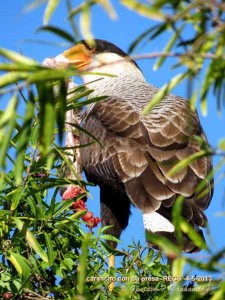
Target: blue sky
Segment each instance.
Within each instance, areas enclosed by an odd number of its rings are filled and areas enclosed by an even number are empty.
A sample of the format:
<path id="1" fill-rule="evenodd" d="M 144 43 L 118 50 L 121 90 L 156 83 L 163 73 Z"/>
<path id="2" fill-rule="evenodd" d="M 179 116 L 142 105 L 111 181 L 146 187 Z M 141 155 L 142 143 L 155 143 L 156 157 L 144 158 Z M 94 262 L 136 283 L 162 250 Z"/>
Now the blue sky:
<path id="1" fill-rule="evenodd" d="M 6 1 L 0 1 L 0 9 L 1 13 L 0 26 L 1 29 L 0 34 L 1 47 L 17 51 L 40 62 L 44 60 L 44 58 L 57 55 L 65 49 L 61 45 L 66 43 L 55 36 L 47 33 L 36 33 L 36 29 L 42 25 L 43 14 L 45 6 L 44 4 L 37 9 L 30 12 L 25 12 L 24 7 L 30 2 L 22 0 L 20 1 L 11 0 Z M 126 51 L 131 42 L 141 33 L 155 23 L 128 10 L 119 5 L 117 1 L 112 1 L 118 14 L 117 20 L 110 20 L 102 8 L 98 7 L 93 9 L 92 22 L 92 29 L 95 37 L 108 40 L 114 43 Z M 206 213 L 209 220 L 209 226 L 213 241 L 207 238 L 213 250 L 219 250 L 225 246 L 223 230 L 225 223 L 224 217 L 218 216 L 219 212 L 224 211 L 224 192 L 225 180 L 222 176 L 222 170 L 216 177 L 215 192 L 210 206 Z M 204 117 L 199 113 L 202 125 L 205 130 L 211 145 L 215 147 L 220 139 L 224 137 L 224 111 L 222 117 L 218 117 L 216 110 L 216 100 L 210 93 L 209 102 L 208 116 Z M 162 68 L 157 71 L 153 71 L 154 60 L 147 60 L 137 61 L 143 71 L 147 81 L 159 87 L 163 86 L 173 76 L 180 72 L 177 69 L 173 70 L 170 69 L 174 59 L 169 59 Z M 141 214 L 137 209 L 133 209 L 128 228 L 124 232 L 121 238 L 123 242 L 120 247 L 125 247 L 133 240 L 140 240 L 144 245 L 145 241 Z M 135 54 L 151 52 L 161 52 L 169 35 L 165 35 L 164 38 L 159 38 L 155 41 L 147 44 L 143 47 L 138 47 Z M 65 30 L 70 30 L 70 26 L 66 18 L 66 9 L 62 4 L 55 14 L 50 24 L 58 26 Z M 92 210 L 99 216 L 99 197 L 98 188 L 92 188 L 90 191 L 94 198 L 89 200 L 88 207 Z M 184 82 L 172 92 L 183 97 L 187 96 L 187 87 Z M 44 40 L 58 43 L 57 47 L 39 43 L 30 43 L 31 38 L 33 40 Z M 214 157 L 214 165 L 218 162 L 219 157 Z M 77 4 L 81 1 L 72 1 Z"/>

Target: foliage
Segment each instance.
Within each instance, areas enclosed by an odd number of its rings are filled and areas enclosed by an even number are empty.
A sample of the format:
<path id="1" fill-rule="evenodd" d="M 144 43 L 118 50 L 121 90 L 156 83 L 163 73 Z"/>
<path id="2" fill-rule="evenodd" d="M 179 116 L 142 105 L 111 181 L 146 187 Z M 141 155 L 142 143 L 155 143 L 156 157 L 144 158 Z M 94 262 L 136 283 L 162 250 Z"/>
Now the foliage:
<path id="1" fill-rule="evenodd" d="M 156 252 L 135 242 L 124 251 L 112 250 L 104 241 L 114 239 L 105 233 L 106 228 L 101 228 L 93 234 L 87 230 L 81 219 L 83 212 L 73 212 L 70 208 L 73 201 L 57 201 L 59 187 L 70 184 L 89 185 L 90 183 L 64 177 L 67 168 L 72 169 L 72 165 L 65 154 L 68 149 L 62 147 L 65 116 L 65 112 L 71 109 L 81 109 L 87 102 L 83 99 L 89 92 L 82 86 L 77 87 L 73 98 L 67 99 L 67 78 L 73 75 L 78 70 L 51 70 L 20 54 L 7 49 L 0 49 L 0 54 L 4 61 L 0 66 L 2 73 L 0 80 L 1 95 L 7 98 L 8 103 L 4 110 L 0 111 L 0 232 L 0 295 L 5 299 L 159 299 L 225 299 L 225 286 L 221 278 L 211 280 L 211 274 L 220 274 L 224 267 L 223 258 L 225 250 L 213 254 L 211 249 L 206 248 L 208 258 L 203 262 L 182 255 L 179 249 L 162 238 L 155 238 L 149 235 L 149 239 L 160 246 L 169 257 L 174 260 L 173 270 L 166 264 L 164 254 Z M 143 41 L 155 39 L 170 30 L 171 36 L 162 53 L 151 53 L 136 58 L 157 58 L 155 69 L 159 69 L 168 57 L 174 57 L 178 60 L 173 67 L 183 67 L 183 72 L 167 83 L 143 113 L 147 113 L 165 94 L 186 78 L 192 81 L 205 72 L 204 80 L 201 86 L 190 91 L 192 108 L 200 98 L 202 112 L 207 113 L 207 95 L 212 88 L 215 93 L 219 111 L 225 98 L 224 78 L 225 68 L 225 26 L 224 3 L 220 1 L 168 1 L 156 0 L 150 5 L 148 1 L 120 0 L 124 6 L 158 22 L 136 39 L 130 47 L 130 53 Z M 66 32 L 61 28 L 49 25 L 51 18 L 61 1 L 57 0 L 40 1 L 36 0 L 29 5 L 28 9 L 35 9 L 40 3 L 47 2 L 42 24 L 39 29 L 48 31 L 72 43 L 80 38 L 79 31 L 84 38 L 92 38 L 90 18 L 93 6 L 100 4 L 113 19 L 117 14 L 108 0 L 85 1 L 75 7 L 67 0 L 68 17 L 73 33 Z M 181 199 L 174 211 L 176 218 L 178 235 L 188 234 L 189 238 L 198 242 L 200 247 L 205 247 L 203 242 L 179 215 Z M 120 267 L 108 270 L 106 259 L 113 252 L 120 260 Z M 190 278 L 184 267 L 195 268 L 210 275 Z M 110 280 L 117 280 L 116 287 L 110 292 L 108 288 Z M 179 169 L 191 162 L 195 158 L 191 157 L 175 168 Z M 80 14 L 80 27 L 75 23 L 73 18 Z M 224 141 L 219 146 L 224 158 Z M 208 155 L 208 149 L 203 148 L 201 155 Z M 197 286 L 200 290 L 184 291 Z M 187 31 L 192 34 L 186 38 Z M 91 99 L 89 103 L 99 99 Z"/>

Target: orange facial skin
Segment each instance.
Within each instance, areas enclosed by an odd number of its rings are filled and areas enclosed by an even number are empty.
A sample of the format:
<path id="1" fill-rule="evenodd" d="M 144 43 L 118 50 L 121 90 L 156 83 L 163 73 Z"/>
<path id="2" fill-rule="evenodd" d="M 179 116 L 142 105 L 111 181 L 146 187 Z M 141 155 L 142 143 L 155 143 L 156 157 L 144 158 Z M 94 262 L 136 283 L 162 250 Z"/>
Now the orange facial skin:
<path id="1" fill-rule="evenodd" d="M 68 63 L 71 65 L 77 66 L 75 67 L 79 69 L 82 70 L 83 70 L 88 66 L 91 60 L 91 56 L 94 52 L 96 50 L 92 49 L 90 50 L 83 44 L 78 44 L 65 51 L 64 52 L 63 54 L 66 59 L 68 59 Z"/>

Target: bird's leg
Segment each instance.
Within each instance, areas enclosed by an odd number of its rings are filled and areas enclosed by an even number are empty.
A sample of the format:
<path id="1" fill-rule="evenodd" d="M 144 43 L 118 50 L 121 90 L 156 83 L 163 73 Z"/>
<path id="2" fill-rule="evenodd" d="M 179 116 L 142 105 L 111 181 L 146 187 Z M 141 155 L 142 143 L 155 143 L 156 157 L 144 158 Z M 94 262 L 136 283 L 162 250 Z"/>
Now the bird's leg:
<path id="1" fill-rule="evenodd" d="M 115 265 L 115 255 L 111 254 L 109 257 L 109 268 L 113 267 L 114 269 Z"/>
<path id="2" fill-rule="evenodd" d="M 112 226 L 107 230 L 107 234 L 114 236 L 118 239 L 122 231 L 127 226 L 130 213 L 130 201 L 128 197 L 119 190 L 108 186 L 102 185 L 100 188 L 101 212 L 101 216 L 102 226 Z M 109 271 L 111 267 L 115 268 L 115 257 L 112 253 L 109 257 L 109 265 Z M 109 246 L 113 249 L 115 249 L 118 243 L 114 241 L 108 241 Z M 111 282 L 108 288 L 109 288 L 110 292 L 114 287 L 115 283 Z"/>
<path id="3" fill-rule="evenodd" d="M 111 267 L 114 268 L 115 268 L 115 255 L 113 254 L 112 253 L 109 257 L 109 261 L 108 266 L 109 264 L 109 271 Z M 115 283 L 113 282 L 111 282 L 108 287 L 109 291 L 112 291 L 115 286 Z"/>

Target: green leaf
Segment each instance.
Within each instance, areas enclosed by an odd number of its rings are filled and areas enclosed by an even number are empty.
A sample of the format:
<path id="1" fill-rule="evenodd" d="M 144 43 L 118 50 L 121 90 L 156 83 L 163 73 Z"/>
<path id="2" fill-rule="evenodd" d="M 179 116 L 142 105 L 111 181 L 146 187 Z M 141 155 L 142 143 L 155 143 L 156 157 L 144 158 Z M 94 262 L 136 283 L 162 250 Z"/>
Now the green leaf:
<path id="1" fill-rule="evenodd" d="M 189 156 L 178 163 L 173 167 L 172 168 L 166 175 L 166 177 L 170 177 L 181 171 L 187 167 L 193 162 L 196 160 L 209 155 L 212 155 L 212 152 L 208 150 L 202 150 L 200 151 L 195 153 Z"/>
<path id="2" fill-rule="evenodd" d="M 110 1 L 108 0 L 101 0 L 97 2 L 99 3 L 97 4 L 101 5 L 112 19 L 116 19 L 117 18 L 117 14 L 112 5 Z"/>
<path id="3" fill-rule="evenodd" d="M 156 30 L 156 29 L 160 26 L 156 25 L 150 28 L 145 31 L 134 40 L 131 44 L 128 49 L 128 53 L 131 54 L 131 52 L 135 51 L 134 50 L 141 41 L 152 32 Z"/>
<path id="4" fill-rule="evenodd" d="M 171 241 L 164 237 L 156 234 L 154 234 L 146 230 L 146 240 L 152 244 L 157 245 L 164 251 L 167 256 L 180 256 L 180 252 L 179 248 L 174 245 Z"/>
<path id="5" fill-rule="evenodd" d="M 197 233 L 193 227 L 183 218 L 181 216 L 181 221 L 179 225 L 181 229 L 189 238 L 193 243 L 201 249 L 203 249 L 207 250 L 207 246 L 205 241 L 204 240 L 201 236 L 201 235 Z"/>
<path id="6" fill-rule="evenodd" d="M 60 0 L 49 0 L 46 8 L 44 14 L 43 23 L 46 24 L 48 23 L 54 12 L 57 8 L 60 2 Z"/>
<path id="7" fill-rule="evenodd" d="M 0 48 L 0 55 L 16 63 L 18 63 L 31 66 L 38 66 L 38 63 L 36 62 L 32 59 L 26 57 L 22 55 L 17 53 L 17 52 L 2 48 Z"/>
<path id="8" fill-rule="evenodd" d="M 151 99 L 149 104 L 146 106 L 142 112 L 142 115 L 146 115 L 148 113 L 161 101 L 163 97 L 167 94 L 177 85 L 188 75 L 181 73 L 183 74 L 179 74 L 172 78 L 172 79 L 169 83 L 165 85 L 154 95 L 153 99 Z"/>
<path id="9" fill-rule="evenodd" d="M 7 258 L 14 266 L 18 274 L 23 280 L 27 280 L 31 275 L 32 272 L 26 258 L 19 254 L 20 253 L 14 253 L 16 252 L 9 251 L 7 257 Z"/>
<path id="10" fill-rule="evenodd" d="M 63 260 L 62 259 L 61 263 L 65 269 L 69 271 L 70 273 L 73 269 L 73 265 L 74 267 L 75 263 L 71 258 L 67 258 Z"/>
<path id="11" fill-rule="evenodd" d="M 87 4 L 87 1 L 84 2 L 79 5 L 73 9 L 70 10 L 68 15 L 68 19 L 70 19 L 74 17 L 76 15 L 82 12 L 86 5 L 90 6 L 89 7 L 89 9 L 94 5 L 98 3 L 100 1 L 96 0 L 89 0 Z"/>
<path id="12" fill-rule="evenodd" d="M 74 199 L 70 199 L 72 200 L 67 200 L 61 203 L 60 202 L 60 207 L 58 208 L 57 209 L 55 212 L 53 217 L 57 217 L 59 215 L 64 211 L 71 207 L 71 206 L 74 201 Z"/>
<path id="13" fill-rule="evenodd" d="M 22 186 L 18 186 L 20 187 L 17 187 L 13 195 L 12 199 L 12 203 L 10 209 L 11 211 L 12 209 L 12 211 L 16 209 L 19 203 L 21 198 L 23 195 L 24 187 Z"/>
<path id="14" fill-rule="evenodd" d="M 46 26 L 42 26 L 37 29 L 37 33 L 39 31 L 47 31 L 52 33 L 72 43 L 76 43 L 76 41 L 72 35 L 65 31 L 57 27 L 48 25 Z"/>
<path id="15" fill-rule="evenodd" d="M 86 269 L 87 263 L 88 253 L 88 249 L 91 237 L 91 234 L 86 234 L 84 238 L 83 238 L 81 250 L 82 251 L 80 256 L 79 259 L 78 271 L 77 284 L 78 291 L 79 295 L 83 295 L 84 293 L 85 283 L 86 279 L 86 275 L 87 267 Z"/>
<path id="16" fill-rule="evenodd" d="M 35 126 L 34 125 L 31 129 L 30 139 L 30 143 L 34 150 L 35 149 L 36 149 L 38 145 L 38 133 L 39 129 L 36 123 Z"/>
<path id="17" fill-rule="evenodd" d="M 212 300 L 220 300 L 224 298 L 225 292 L 225 281 L 221 282 L 221 283 L 218 290 L 216 291 L 215 291 L 214 295 L 209 299 Z"/>
<path id="18" fill-rule="evenodd" d="M 67 78 L 65 77 L 73 76 L 76 74 L 76 70 L 74 69 L 73 71 L 69 71 L 58 69 L 56 70 L 55 68 L 54 70 L 50 69 L 42 69 L 44 70 L 37 71 L 31 74 L 30 73 L 28 77 L 27 75 L 27 79 L 30 84 L 33 83 L 39 83 L 48 82 L 51 80 L 59 80 Z"/>
<path id="19" fill-rule="evenodd" d="M 190 100 L 190 107 L 192 111 L 193 109 L 193 112 L 196 108 L 196 104 L 198 95 L 198 90 L 196 89 L 192 94 Z"/>
<path id="20" fill-rule="evenodd" d="M 52 86 L 42 84 L 38 84 L 37 86 L 40 105 L 40 137 L 39 135 L 40 141 L 40 152 L 44 160 L 50 152 L 52 143 L 54 139 L 54 129 L 56 114 L 54 105 L 55 103 L 53 88 Z"/>
<path id="21" fill-rule="evenodd" d="M 214 75 L 214 66 L 215 66 L 217 62 L 213 61 L 212 60 L 210 64 L 208 67 L 206 72 L 205 73 L 204 80 L 202 85 L 201 94 L 200 105 L 201 111 L 204 117 L 205 116 L 207 115 L 207 95 L 209 91 L 210 87 L 212 84 L 215 78 Z"/>
<path id="22" fill-rule="evenodd" d="M 121 0 L 121 3 L 127 7 L 142 15 L 154 20 L 161 21 L 165 21 L 166 17 L 165 16 L 159 9 L 155 8 L 149 4 L 148 6 L 146 3 L 146 5 L 139 2 L 135 0 Z"/>
<path id="23" fill-rule="evenodd" d="M 83 132 L 89 136 L 102 147 L 103 147 L 103 146 L 97 138 L 89 132 L 80 126 L 72 123 L 67 123 L 67 124 L 72 126 L 73 127 L 78 129 Z"/>
<path id="24" fill-rule="evenodd" d="M 35 110 L 34 101 L 34 97 L 32 93 L 30 93 L 29 97 L 29 101 L 27 102 L 25 115 L 23 120 L 23 124 L 20 130 L 18 135 L 17 150 L 15 164 L 15 177 L 16 183 L 17 185 L 21 183 L 24 169 L 24 160 L 27 147 L 30 138 L 31 132 L 32 123 L 34 115 Z"/>
<path id="25" fill-rule="evenodd" d="M 33 66 L 25 64 L 17 63 L 3 63 L 5 64 L 0 64 L 0 70 L 3 71 L 21 71 L 19 72 L 28 71 L 35 71 L 40 69 L 44 67 L 37 65 L 35 65 Z"/>
<path id="26" fill-rule="evenodd" d="M 86 9 L 86 6 L 88 6 L 89 11 L 90 9 L 93 5 L 97 4 L 101 5 L 112 19 L 116 19 L 117 18 L 117 14 L 112 5 L 110 1 L 108 0 L 89 0 L 85 2 L 84 2 L 79 5 L 74 9 L 71 9 L 69 12 L 68 19 L 70 19 L 74 17 L 76 15 L 80 13 L 82 13 L 82 11 Z"/>
<path id="27" fill-rule="evenodd" d="M 163 53 L 167 54 L 166 53 L 170 52 L 170 51 L 179 37 L 181 32 L 183 29 L 185 25 L 181 25 L 179 29 L 177 29 L 173 36 L 172 36 L 170 40 L 164 49 L 163 52 Z M 158 70 L 162 65 L 166 58 L 166 56 L 164 57 L 159 57 L 153 68 L 154 70 Z"/>
<path id="28" fill-rule="evenodd" d="M 46 0 L 34 0 L 24 8 L 25 13 L 26 12 L 29 12 L 34 10 L 38 8 L 38 7 L 44 3 L 46 3 Z"/>
<path id="29" fill-rule="evenodd" d="M 75 220 L 79 220 L 77 219 L 81 218 L 81 216 L 85 215 L 87 211 L 85 210 L 81 211 L 79 211 L 70 216 L 68 219 L 62 220 L 60 222 L 56 222 L 55 225 L 57 226 L 61 226 L 66 224 L 69 223 L 73 222 Z M 66 200 L 66 202 L 68 201 L 70 200 Z M 74 202 L 73 200 L 72 204 Z M 70 205 L 71 207 L 71 204 Z"/>
<path id="30" fill-rule="evenodd" d="M 0 119 L 0 153 L 1 151 L 0 160 L 0 167 L 5 167 L 6 163 L 6 156 L 10 142 L 15 126 L 16 122 L 16 111 L 18 104 L 18 98 L 15 96 L 13 96 L 10 101 L 4 113 L 1 114 Z"/>
<path id="31" fill-rule="evenodd" d="M 181 257 L 183 256 L 176 258 L 173 262 L 173 273 L 172 275 L 176 278 L 180 278 L 181 276 L 181 279 L 183 275 L 183 271 L 185 264 L 186 260 L 185 257 Z"/>
<path id="32" fill-rule="evenodd" d="M 225 138 L 224 138 L 220 140 L 218 145 L 221 150 L 225 151 Z"/>
<path id="33" fill-rule="evenodd" d="M 105 240 L 114 241 L 118 243 L 120 243 L 120 240 L 111 235 L 107 234 L 105 234 L 100 237 Z"/>
<path id="34" fill-rule="evenodd" d="M 189 5 L 185 6 L 183 6 L 182 10 L 173 16 L 173 22 L 177 21 L 181 19 L 182 21 L 182 19 L 186 20 L 186 15 L 188 20 L 189 15 L 191 19 L 190 11 L 196 7 L 197 6 L 198 8 L 199 3 L 196 1 L 192 1 Z"/>
<path id="35" fill-rule="evenodd" d="M 91 24 L 90 17 L 90 8 L 88 2 L 85 2 L 82 10 L 80 16 L 80 27 L 81 33 L 84 39 L 88 40 L 90 42 L 94 40 L 94 38 L 91 32 L 90 22 Z"/>
<path id="36" fill-rule="evenodd" d="M 24 280 L 26 280 L 31 276 L 32 272 L 30 268 L 27 260 L 23 256 L 18 253 L 15 253 L 11 251 L 9 251 L 7 255 L 7 259 L 12 263 L 17 271 L 18 275 Z"/>
<path id="37" fill-rule="evenodd" d="M 1 76 L 0 79 L 0 86 L 1 88 L 17 82 L 25 79 L 29 76 L 29 73 L 27 72 L 17 72 L 11 71 L 13 72 L 10 72 L 6 74 Z"/>
<path id="38" fill-rule="evenodd" d="M 56 103 L 55 108 L 57 108 L 56 111 L 56 121 L 58 130 L 59 142 L 62 143 L 64 132 L 65 117 L 66 111 L 66 104 L 67 90 L 67 86 L 65 81 L 63 80 L 61 81 L 60 82 L 58 88 L 58 92 L 56 96 Z"/>
<path id="39" fill-rule="evenodd" d="M 33 233 L 27 228 L 26 227 L 25 223 L 23 222 L 18 218 L 14 218 L 14 220 L 18 229 L 21 231 L 23 231 L 25 234 L 25 238 L 30 247 L 34 250 L 36 254 L 38 254 L 44 262 L 49 263 L 48 258 L 45 252 L 42 248 L 40 244 L 38 242 Z"/>
<path id="40" fill-rule="evenodd" d="M 175 230 L 175 234 L 178 240 L 179 246 L 183 247 L 182 246 L 183 239 L 183 233 L 180 227 L 181 218 L 182 214 L 182 210 L 184 198 L 182 195 L 179 195 L 176 200 L 173 206 L 172 211 L 172 223 L 174 224 Z"/>
<path id="41" fill-rule="evenodd" d="M 45 239 L 47 248 L 48 258 L 48 263 L 50 268 L 53 264 L 55 260 L 56 255 L 53 248 L 53 244 L 51 238 L 51 234 L 50 234 L 46 232 L 44 232 Z"/>

